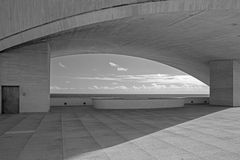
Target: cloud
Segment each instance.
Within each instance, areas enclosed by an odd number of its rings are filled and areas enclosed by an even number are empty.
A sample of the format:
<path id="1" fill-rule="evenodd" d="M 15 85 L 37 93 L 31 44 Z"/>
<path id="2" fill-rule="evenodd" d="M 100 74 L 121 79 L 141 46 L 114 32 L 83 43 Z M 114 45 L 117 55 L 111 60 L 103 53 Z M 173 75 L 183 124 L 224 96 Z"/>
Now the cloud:
<path id="1" fill-rule="evenodd" d="M 62 62 L 59 62 L 58 65 L 63 68 L 67 68 L 66 67 Z"/>
<path id="2" fill-rule="evenodd" d="M 122 89 L 120 90 L 125 90 L 129 89 L 129 88 L 123 85 L 119 86 L 96 86 L 96 85 L 92 87 L 88 87 L 88 89 L 95 90 L 117 90 Z"/>
<path id="3" fill-rule="evenodd" d="M 145 75 L 118 75 L 117 77 L 119 81 L 131 81 L 141 83 L 148 83 L 165 84 L 187 84 L 198 85 L 202 85 L 206 86 L 204 83 L 193 77 L 189 75 L 177 75 L 159 74 L 147 74 Z"/>
<path id="4" fill-rule="evenodd" d="M 119 71 L 124 71 L 124 72 L 128 71 L 128 68 L 124 68 L 119 65 L 112 62 L 109 62 L 109 65 L 112 67 L 116 68 L 118 72 Z"/>
<path id="5" fill-rule="evenodd" d="M 50 86 L 50 90 L 61 90 L 61 88 L 57 86 Z"/>
<path id="6" fill-rule="evenodd" d="M 186 90 L 201 89 L 205 88 L 205 86 L 196 85 L 182 84 L 161 84 L 154 83 L 150 84 L 146 85 L 148 84 L 137 85 L 139 86 L 136 85 L 132 86 L 132 89 L 137 90 L 152 90 L 150 91 L 157 90 L 168 90 L 170 89 L 177 90 L 175 89 L 179 90 L 183 90 L 183 88 L 186 92 Z"/>
<path id="7" fill-rule="evenodd" d="M 125 68 L 119 67 L 118 66 L 117 71 L 127 71 L 129 69 Z"/>
<path id="8" fill-rule="evenodd" d="M 158 89 L 168 88 L 167 87 L 167 85 L 158 84 L 154 83 L 152 83 L 153 88 Z"/>
<path id="9" fill-rule="evenodd" d="M 142 88 L 148 88 L 153 89 L 151 88 L 156 88 L 160 89 L 161 88 L 193 88 L 205 88 L 208 86 L 207 85 L 195 78 L 189 75 L 178 75 L 158 74 L 144 74 L 142 75 L 113 75 L 107 76 L 87 77 L 58 77 L 61 78 L 65 78 L 79 80 L 93 80 L 106 81 L 110 81 L 112 84 L 117 82 L 126 83 L 134 83 L 134 89 Z"/>
<path id="10" fill-rule="evenodd" d="M 160 89 L 164 89 L 168 88 L 167 85 L 160 85 L 156 84 L 146 85 L 142 84 L 144 85 L 136 86 L 134 85 L 132 88 L 136 90 L 144 90 L 142 89 L 147 90 L 151 90 L 155 89 L 156 90 Z"/>
<path id="11" fill-rule="evenodd" d="M 109 62 L 110 66 L 114 67 L 118 67 L 118 65 L 112 62 Z"/>
<path id="12" fill-rule="evenodd" d="M 76 88 L 70 87 L 72 88 L 64 87 L 54 86 L 50 86 L 50 90 L 74 90 L 78 88 Z"/>
<path id="13" fill-rule="evenodd" d="M 72 79 L 85 80 L 94 80 L 109 81 L 120 81 L 121 79 L 113 77 L 72 77 Z"/>
<path id="14" fill-rule="evenodd" d="M 203 85 L 205 84 L 195 78 L 189 75 L 173 75 L 175 76 L 167 75 L 148 75 L 148 77 L 146 77 L 146 75 L 141 77 L 142 79 L 138 81 L 142 83 L 153 83 L 170 84 L 176 83 L 187 84 Z"/>
<path id="15" fill-rule="evenodd" d="M 161 90 L 162 91 L 166 91 L 170 89 L 172 91 L 181 90 L 186 91 L 194 89 L 203 89 L 203 87 L 201 86 L 188 85 L 176 84 L 159 84 L 154 83 L 150 84 L 146 84 L 136 85 L 130 86 L 128 87 L 124 85 L 116 86 L 98 86 L 96 85 L 92 87 L 88 87 L 88 89 L 93 90 L 138 90 L 138 91 L 142 90 L 153 91 L 157 91 Z"/>

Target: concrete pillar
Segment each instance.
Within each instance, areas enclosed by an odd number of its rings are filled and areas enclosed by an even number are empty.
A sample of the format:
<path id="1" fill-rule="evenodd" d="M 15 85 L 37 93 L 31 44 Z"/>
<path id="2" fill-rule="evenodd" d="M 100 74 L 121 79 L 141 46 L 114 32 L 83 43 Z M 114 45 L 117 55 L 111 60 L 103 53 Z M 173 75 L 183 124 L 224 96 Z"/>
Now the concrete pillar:
<path id="1" fill-rule="evenodd" d="M 232 106 L 237 107 L 235 106 L 240 106 L 240 60 L 222 60 L 220 61 L 214 61 L 210 62 L 210 104 L 215 105 L 221 105 Z"/>
<path id="2" fill-rule="evenodd" d="M 36 44 L 26 45 L 23 47 L 13 49 L 0 53 L 0 98 L 1 96 L 1 86 L 5 85 L 9 86 L 14 85 L 20 86 L 20 112 L 48 112 L 50 105 L 50 59 L 48 45 L 45 43 Z M 0 114 L 2 108 L 0 102 Z M 1 97 L 0 100 L 1 103 Z"/>

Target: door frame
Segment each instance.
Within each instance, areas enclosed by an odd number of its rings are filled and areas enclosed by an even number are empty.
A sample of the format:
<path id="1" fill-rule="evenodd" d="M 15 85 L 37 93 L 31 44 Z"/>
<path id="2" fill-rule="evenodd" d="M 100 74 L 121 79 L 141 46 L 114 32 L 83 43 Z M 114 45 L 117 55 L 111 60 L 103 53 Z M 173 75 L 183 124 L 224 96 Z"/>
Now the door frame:
<path id="1" fill-rule="evenodd" d="M 3 99 L 3 88 L 6 87 L 18 87 L 18 92 L 19 90 L 18 95 L 18 113 L 16 114 L 20 113 L 20 86 L 18 85 L 1 85 L 1 94 L 0 92 L 1 96 L 1 114 L 6 114 L 2 112 L 4 111 Z"/>

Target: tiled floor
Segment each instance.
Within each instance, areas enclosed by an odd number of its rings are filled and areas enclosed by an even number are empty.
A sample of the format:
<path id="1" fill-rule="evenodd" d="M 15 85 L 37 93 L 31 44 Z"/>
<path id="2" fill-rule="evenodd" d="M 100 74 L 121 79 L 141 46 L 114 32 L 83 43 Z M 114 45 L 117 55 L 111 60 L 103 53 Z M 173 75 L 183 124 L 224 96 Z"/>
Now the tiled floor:
<path id="1" fill-rule="evenodd" d="M 76 107 L 60 108 L 53 108 L 51 113 L 26 114 L 12 115 L 0 115 L 0 160 L 63 160 L 61 159 L 69 160 L 240 160 L 240 108 L 230 108 L 206 106 L 187 106 L 184 108 L 144 110 L 99 110 Z"/>

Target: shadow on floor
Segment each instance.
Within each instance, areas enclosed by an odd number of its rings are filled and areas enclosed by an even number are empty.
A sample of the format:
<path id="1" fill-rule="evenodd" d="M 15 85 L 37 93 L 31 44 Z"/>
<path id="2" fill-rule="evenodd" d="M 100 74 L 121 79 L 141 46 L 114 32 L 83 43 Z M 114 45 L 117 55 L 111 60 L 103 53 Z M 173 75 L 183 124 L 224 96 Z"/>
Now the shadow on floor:
<path id="1" fill-rule="evenodd" d="M 202 105 L 190 105 L 183 108 L 162 109 L 128 110 L 97 110 L 90 107 L 52 107 L 50 113 L 41 113 L 10 115 L 0 115 L 0 160 L 10 160 L 14 159 L 25 160 L 33 160 L 37 159 L 52 160 L 66 159 L 64 160 L 82 159 L 86 160 L 95 159 L 99 160 L 120 159 L 131 159 L 143 160 L 150 159 L 140 146 L 147 145 L 154 148 L 162 146 L 166 149 L 166 144 L 161 144 L 154 139 L 151 139 L 151 133 L 156 133 L 164 129 L 219 111 L 227 109 L 223 107 L 217 107 Z M 149 137 L 146 139 L 143 137 Z M 141 138 L 141 144 L 139 144 Z"/>
<path id="2" fill-rule="evenodd" d="M 188 105 L 183 108 L 161 109 L 126 110 L 98 110 L 91 107 L 53 107 L 51 110 L 52 113 L 62 113 L 62 128 L 64 143 L 64 158 L 69 159 L 76 157 L 80 158 L 85 156 L 89 153 L 114 146 L 124 144 L 130 141 L 159 131 L 203 116 L 219 111 L 227 108 L 223 107 L 220 107 L 201 105 Z M 128 148 L 130 150 L 137 150 L 136 146 L 128 145 L 124 148 Z M 99 155 L 97 155 L 98 159 L 108 159 L 106 158 L 99 158 Z M 99 154 L 104 157 L 107 155 L 103 155 L 97 152 Z"/>

